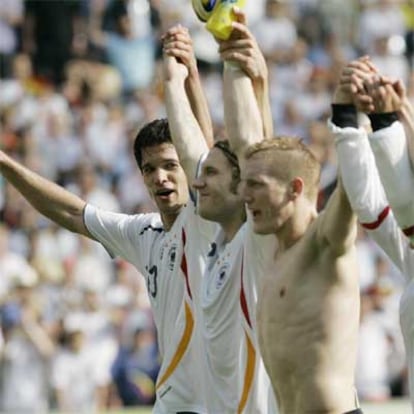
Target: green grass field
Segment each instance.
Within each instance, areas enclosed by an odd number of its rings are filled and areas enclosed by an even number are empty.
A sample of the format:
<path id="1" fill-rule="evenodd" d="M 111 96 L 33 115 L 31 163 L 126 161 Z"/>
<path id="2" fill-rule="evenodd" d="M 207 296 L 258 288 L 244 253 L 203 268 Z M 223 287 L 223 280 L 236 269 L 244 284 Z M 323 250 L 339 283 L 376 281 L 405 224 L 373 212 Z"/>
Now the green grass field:
<path id="1" fill-rule="evenodd" d="M 387 403 L 379 404 L 361 404 L 364 414 L 410 414 L 411 412 L 409 400 L 405 399 L 399 400 L 393 400 Z M 107 414 L 151 414 L 151 408 L 137 408 L 133 409 L 116 411 L 108 411 Z"/>

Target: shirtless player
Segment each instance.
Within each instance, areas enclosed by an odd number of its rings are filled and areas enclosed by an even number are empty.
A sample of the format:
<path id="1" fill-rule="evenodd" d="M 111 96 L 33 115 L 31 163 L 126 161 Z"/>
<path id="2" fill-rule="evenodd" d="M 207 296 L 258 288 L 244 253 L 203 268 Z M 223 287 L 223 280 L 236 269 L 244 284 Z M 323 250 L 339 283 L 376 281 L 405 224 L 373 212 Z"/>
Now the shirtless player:
<path id="1" fill-rule="evenodd" d="M 273 234 L 277 239 L 279 247 L 272 266 L 266 273 L 257 312 L 260 345 L 264 362 L 269 374 L 278 402 L 280 412 L 284 414 L 326 413 L 334 414 L 360 413 L 353 383 L 359 321 L 359 286 L 355 252 L 356 220 L 340 183 L 332 196 L 325 210 L 318 216 L 316 206 L 320 170 L 320 166 L 306 147 L 294 138 L 283 137 L 258 143 L 247 149 L 244 159 L 240 159 L 245 201 L 253 218 L 255 232 L 261 234 Z M 224 88 L 226 124 L 238 125 L 239 133 L 257 141 L 257 123 L 260 119 L 251 85 L 241 71 L 225 61 Z"/>

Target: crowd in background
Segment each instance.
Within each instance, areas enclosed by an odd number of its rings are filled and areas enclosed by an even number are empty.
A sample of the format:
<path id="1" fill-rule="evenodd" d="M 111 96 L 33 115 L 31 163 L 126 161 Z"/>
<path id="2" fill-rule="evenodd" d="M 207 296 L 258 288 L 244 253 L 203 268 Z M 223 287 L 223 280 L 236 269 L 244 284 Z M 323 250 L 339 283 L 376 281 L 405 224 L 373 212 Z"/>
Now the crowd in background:
<path id="1" fill-rule="evenodd" d="M 151 211 L 155 208 L 148 196 L 132 153 L 132 143 L 138 129 L 146 122 L 165 116 L 160 68 L 162 32 L 179 22 L 190 30 L 217 137 L 224 137 L 220 62 L 215 41 L 193 14 L 190 0 L 0 0 L 0 147 L 31 169 L 69 189 L 91 203 L 108 210 L 133 214 Z M 91 241 L 61 229 L 35 212 L 15 190 L 0 177 L 0 412 L 40 413 L 52 408 L 68 412 L 90 412 L 94 410 L 152 403 L 159 363 L 155 332 L 143 277 L 128 263 L 111 259 L 102 247 Z M 324 204 L 335 184 L 337 168 L 332 137 L 326 127 L 333 91 L 343 63 L 367 53 L 382 73 L 404 80 L 414 104 L 414 0 L 246 0 L 249 24 L 268 62 L 273 120 L 276 133 L 298 136 L 308 143 L 322 164 L 320 206 Z M 356 383 L 361 400 L 380 401 L 407 393 L 405 357 L 398 319 L 398 306 L 403 280 L 384 255 L 361 230 L 358 239 L 361 288 L 361 324 Z"/>

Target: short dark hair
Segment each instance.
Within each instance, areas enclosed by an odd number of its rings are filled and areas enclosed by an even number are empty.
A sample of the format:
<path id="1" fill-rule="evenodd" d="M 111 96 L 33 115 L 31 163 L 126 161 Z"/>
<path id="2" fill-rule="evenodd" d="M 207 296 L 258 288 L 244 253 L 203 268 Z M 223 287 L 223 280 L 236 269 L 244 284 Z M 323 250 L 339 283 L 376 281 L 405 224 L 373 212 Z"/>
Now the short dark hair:
<path id="1" fill-rule="evenodd" d="M 142 149 L 159 145 L 166 143 L 172 143 L 171 136 L 167 118 L 157 119 L 147 124 L 139 130 L 134 142 L 134 154 L 138 167 L 142 170 Z"/>
<path id="2" fill-rule="evenodd" d="M 231 190 L 233 193 L 237 193 L 237 189 L 241 179 L 240 174 L 240 169 L 237 155 L 233 152 L 231 148 L 228 140 L 219 140 L 215 142 L 213 147 L 219 149 L 223 154 L 226 158 L 232 168 L 232 181 Z"/>

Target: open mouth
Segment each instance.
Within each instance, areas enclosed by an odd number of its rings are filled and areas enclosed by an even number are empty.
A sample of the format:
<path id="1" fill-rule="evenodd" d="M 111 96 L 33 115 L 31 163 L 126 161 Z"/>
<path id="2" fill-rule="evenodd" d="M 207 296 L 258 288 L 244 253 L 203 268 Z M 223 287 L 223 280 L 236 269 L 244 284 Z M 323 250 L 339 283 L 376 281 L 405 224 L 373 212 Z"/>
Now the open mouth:
<path id="1" fill-rule="evenodd" d="M 167 189 L 164 189 L 156 191 L 156 196 L 160 198 L 165 199 L 169 197 L 174 191 L 175 190 Z"/>

